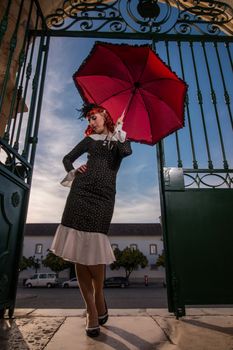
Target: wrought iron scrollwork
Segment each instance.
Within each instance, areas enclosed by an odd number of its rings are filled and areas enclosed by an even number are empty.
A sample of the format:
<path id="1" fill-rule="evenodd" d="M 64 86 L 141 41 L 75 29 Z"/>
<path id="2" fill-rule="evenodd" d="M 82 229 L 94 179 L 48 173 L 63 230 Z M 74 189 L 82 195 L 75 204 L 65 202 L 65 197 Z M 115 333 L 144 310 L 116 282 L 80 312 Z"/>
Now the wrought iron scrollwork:
<path id="1" fill-rule="evenodd" d="M 3 145 L 0 145 L 0 165 L 1 165 L 26 183 L 27 183 L 31 175 L 31 165 L 21 159 L 21 157 L 14 152 L 8 147 L 10 146 L 5 145 L 1 144 Z"/>
<path id="2" fill-rule="evenodd" d="M 117 0 L 113 1 L 101 0 L 97 1 L 77 0 L 64 0 L 62 8 L 58 8 L 54 13 L 47 16 L 46 21 L 49 28 L 57 30 L 65 30 L 72 29 L 83 32 L 87 31 L 106 32 L 137 33 L 159 33 L 163 34 L 167 33 L 180 34 L 203 34 L 216 35 L 220 34 L 222 27 L 231 21 L 233 17 L 233 8 L 227 3 L 218 1 L 196 0 L 165 0 L 161 1 L 155 0 Z"/>
<path id="3" fill-rule="evenodd" d="M 175 28 L 179 32 L 183 34 L 189 34 L 193 28 L 202 33 L 203 34 L 209 34 L 216 35 L 220 34 L 221 26 L 231 21 L 233 17 L 233 9 L 227 4 L 219 1 L 199 0 L 188 1 L 186 0 L 179 0 L 179 14 Z"/>
<path id="4" fill-rule="evenodd" d="M 192 173 L 184 171 L 185 188 L 199 188 L 197 189 L 206 188 L 213 188 L 211 189 L 220 188 L 233 188 L 233 171 L 226 171 L 228 172 L 220 171 L 218 172 L 217 170 L 209 172 L 208 173 L 207 169 L 205 173 L 196 172 L 192 172 Z"/>

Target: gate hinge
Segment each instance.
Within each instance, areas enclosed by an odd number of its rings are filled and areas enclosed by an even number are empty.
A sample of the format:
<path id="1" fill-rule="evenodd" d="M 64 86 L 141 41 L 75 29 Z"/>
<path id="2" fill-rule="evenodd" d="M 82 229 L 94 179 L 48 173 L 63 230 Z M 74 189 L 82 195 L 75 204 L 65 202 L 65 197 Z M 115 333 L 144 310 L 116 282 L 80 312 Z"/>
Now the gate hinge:
<path id="1" fill-rule="evenodd" d="M 172 287 L 174 310 L 173 309 L 175 316 L 176 314 L 176 319 L 178 319 L 186 314 L 185 310 L 185 306 L 183 301 L 181 300 L 183 299 L 181 295 L 179 283 L 178 279 L 175 273 L 173 271 L 172 276 Z"/>
<path id="2" fill-rule="evenodd" d="M 164 180 L 165 190 L 174 191 L 183 191 L 185 190 L 184 179 L 183 168 L 169 167 L 165 167 L 167 168 L 163 168 L 164 172 Z"/>

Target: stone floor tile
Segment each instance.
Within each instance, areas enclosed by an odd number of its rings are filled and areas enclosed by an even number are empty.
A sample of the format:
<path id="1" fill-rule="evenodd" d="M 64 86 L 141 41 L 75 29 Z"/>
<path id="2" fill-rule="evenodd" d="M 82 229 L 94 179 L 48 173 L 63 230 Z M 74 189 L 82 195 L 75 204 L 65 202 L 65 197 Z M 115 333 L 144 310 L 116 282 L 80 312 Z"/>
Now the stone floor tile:
<path id="1" fill-rule="evenodd" d="M 233 350 L 233 318 L 230 316 L 196 316 L 188 317 L 188 316 L 178 320 L 170 318 L 153 317 L 167 335 L 170 340 L 171 344 L 176 345 L 175 350 Z M 166 348 L 162 350 L 167 350 Z"/>
<path id="2" fill-rule="evenodd" d="M 167 341 L 167 338 L 164 333 L 157 324 L 151 317 L 139 316 L 122 316 L 120 317 L 110 317 L 108 323 L 103 327 L 101 327 L 101 336 L 94 338 L 90 338 L 85 335 L 85 318 L 67 318 L 66 320 L 59 330 L 54 336 L 44 350 L 88 350 L 92 349 L 97 350 L 139 350 L 160 349 L 156 346 Z"/>
<path id="3" fill-rule="evenodd" d="M 187 307 L 185 308 L 186 314 L 186 316 L 196 316 L 200 315 L 198 316 L 204 315 L 206 314 L 203 308 L 191 308 Z"/>
<path id="4" fill-rule="evenodd" d="M 147 308 L 146 310 L 147 314 L 152 315 L 150 316 L 154 316 L 158 315 L 156 316 L 170 317 L 174 317 L 174 314 L 173 313 L 169 313 L 169 311 L 168 310 L 163 308 L 164 309 L 154 308 Z"/>
<path id="5" fill-rule="evenodd" d="M 109 309 L 108 311 L 111 316 L 146 316 L 148 315 L 146 309 Z"/>
<path id="6" fill-rule="evenodd" d="M 20 318 L 11 320 L 5 319 L 0 321 L 0 338 L 1 350 L 40 350 L 44 349 L 45 345 L 49 342 L 53 335 L 58 329 L 61 325 L 64 322 L 65 318 L 61 318 L 35 317 L 29 317 L 25 318 Z"/>
<path id="7" fill-rule="evenodd" d="M 32 313 L 32 312 L 36 310 L 37 309 L 31 308 L 24 308 L 20 309 L 19 308 L 15 309 L 14 313 L 14 317 L 21 317 L 25 316 L 25 317 Z"/>
<path id="8" fill-rule="evenodd" d="M 207 315 L 228 315 L 233 316 L 233 308 L 202 308 L 203 312 Z"/>
<path id="9" fill-rule="evenodd" d="M 73 316 L 74 317 L 78 317 L 82 316 L 86 313 L 85 309 L 35 309 L 32 313 L 31 315 L 36 317 L 40 316 L 47 317 L 60 317 L 64 316 L 65 317 L 69 317 Z"/>

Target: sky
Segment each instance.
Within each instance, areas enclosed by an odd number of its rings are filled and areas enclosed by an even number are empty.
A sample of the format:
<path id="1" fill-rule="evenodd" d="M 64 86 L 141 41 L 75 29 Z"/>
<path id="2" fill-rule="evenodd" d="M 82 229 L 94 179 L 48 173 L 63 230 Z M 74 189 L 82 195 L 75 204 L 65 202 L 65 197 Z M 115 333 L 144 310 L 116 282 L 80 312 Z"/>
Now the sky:
<path id="1" fill-rule="evenodd" d="M 61 160 L 84 136 L 84 131 L 87 124 L 79 119 L 77 109 L 81 108 L 82 102 L 73 81 L 72 76 L 87 55 L 94 44 L 94 40 L 80 39 L 55 38 L 51 40 L 45 85 L 36 157 L 28 213 L 27 222 L 45 223 L 60 222 L 69 188 L 61 187 L 60 182 L 66 174 Z M 133 154 L 123 160 L 117 179 L 117 190 L 115 208 L 112 222 L 119 223 L 151 223 L 159 221 L 160 209 L 158 181 L 155 146 L 150 146 L 132 143 Z M 82 155 L 73 165 L 77 167 L 86 162 L 86 155 Z"/>
<path id="2" fill-rule="evenodd" d="M 69 189 L 61 186 L 60 182 L 66 174 L 61 160 L 84 136 L 86 122 L 78 119 L 79 114 L 76 109 L 82 108 L 82 101 L 73 82 L 72 76 L 89 53 L 96 40 L 79 38 L 52 38 L 50 47 L 41 116 L 39 135 L 27 221 L 39 223 L 60 222 L 66 199 Z M 159 222 L 160 208 L 156 147 L 136 143 L 132 143 L 133 154 L 123 160 L 117 179 L 117 190 L 115 208 L 112 223 L 148 223 Z M 197 66 L 198 84 L 203 96 L 203 108 L 211 157 L 215 168 L 222 168 L 222 152 L 219 134 L 219 125 L 223 136 L 225 151 L 230 167 L 233 168 L 233 155 L 232 150 L 233 144 L 232 129 L 226 104 L 224 100 L 224 93 L 220 70 L 214 46 L 211 42 L 206 44 L 207 52 L 208 66 L 206 64 L 203 49 L 199 42 L 194 45 L 195 55 L 195 62 Z M 197 98 L 197 81 L 195 77 L 195 71 L 189 44 L 185 43 L 182 47 L 184 77 L 176 43 L 169 43 L 170 63 L 173 71 L 188 83 L 190 121 L 186 109 L 185 122 L 185 127 L 177 133 L 177 139 L 175 133 L 164 140 L 166 166 L 177 167 L 177 151 L 176 142 L 178 138 L 184 168 L 192 168 L 193 158 L 190 139 L 190 129 L 192 130 L 196 157 L 200 168 L 207 168 L 208 162 L 203 124 L 203 118 L 200 105 Z M 219 44 L 219 50 L 226 87 L 232 100 L 233 91 L 229 73 L 230 66 L 229 59 L 223 47 L 224 44 Z M 157 43 L 156 50 L 162 59 L 167 62 L 168 58 L 164 43 Z M 212 105 L 211 82 L 217 98 L 217 106 Z M 87 156 L 82 156 L 74 165 L 78 167 L 85 162 Z M 126 43 L 137 44 L 129 39 Z M 210 80 L 208 74 L 208 67 L 210 72 Z M 217 176 L 214 181 L 219 182 Z"/>

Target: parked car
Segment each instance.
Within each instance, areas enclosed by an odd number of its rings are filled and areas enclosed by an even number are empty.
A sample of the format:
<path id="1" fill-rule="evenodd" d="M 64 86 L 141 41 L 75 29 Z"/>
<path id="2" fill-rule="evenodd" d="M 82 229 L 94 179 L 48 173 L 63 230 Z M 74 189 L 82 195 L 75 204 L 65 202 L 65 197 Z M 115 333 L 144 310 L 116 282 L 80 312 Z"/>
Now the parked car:
<path id="1" fill-rule="evenodd" d="M 79 287 L 78 284 L 77 278 L 75 277 L 67 281 L 65 281 L 62 283 L 62 287 L 64 288 L 75 287 Z"/>
<path id="2" fill-rule="evenodd" d="M 45 287 L 50 288 L 55 286 L 58 285 L 59 282 L 56 273 L 37 273 L 32 276 L 32 277 L 27 279 L 25 283 L 25 286 L 29 288 L 34 287 Z"/>
<path id="3" fill-rule="evenodd" d="M 119 287 L 124 288 L 128 286 L 129 284 L 129 282 L 127 278 L 126 277 L 122 277 L 118 276 L 120 277 L 110 277 L 105 279 L 104 283 L 104 287 Z"/>

